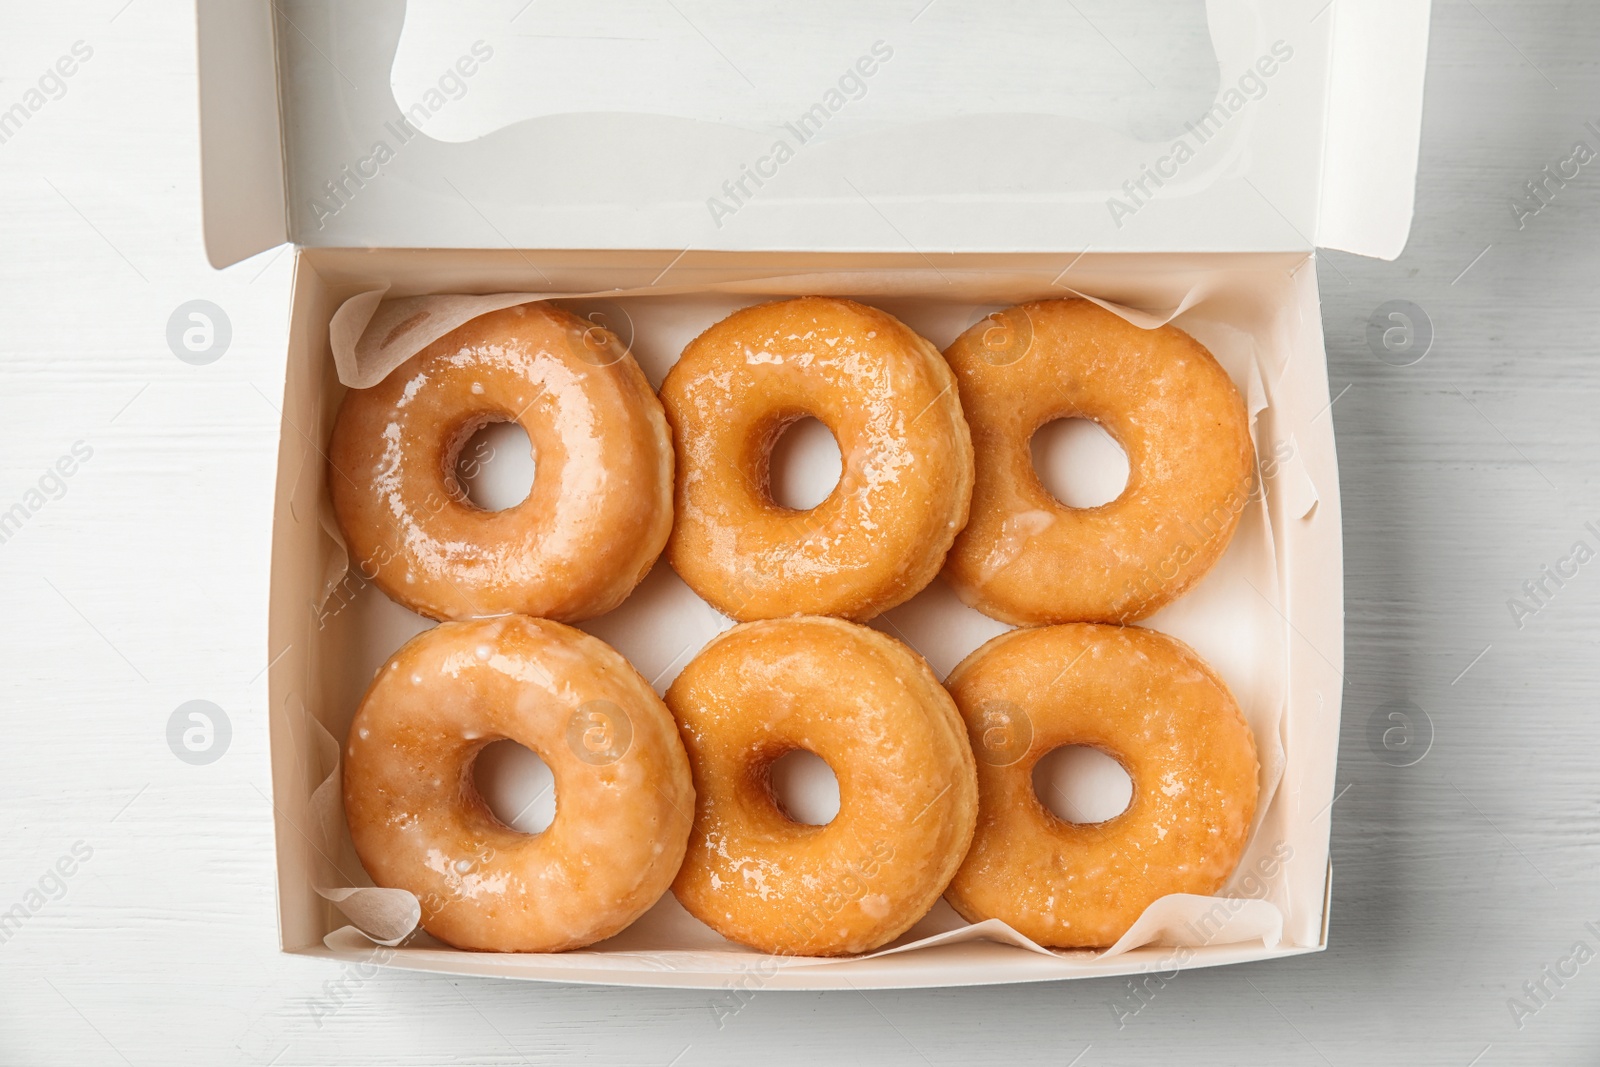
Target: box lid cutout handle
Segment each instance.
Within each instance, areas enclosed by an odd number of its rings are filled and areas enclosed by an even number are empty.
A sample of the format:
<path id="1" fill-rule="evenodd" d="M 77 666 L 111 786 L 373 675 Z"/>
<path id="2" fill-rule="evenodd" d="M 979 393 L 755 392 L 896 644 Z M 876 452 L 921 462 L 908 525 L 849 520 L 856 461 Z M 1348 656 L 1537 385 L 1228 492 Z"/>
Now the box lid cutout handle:
<path id="1" fill-rule="evenodd" d="M 289 240 L 272 5 L 255 0 L 196 0 L 203 223 L 207 258 L 219 270 Z"/>
<path id="2" fill-rule="evenodd" d="M 1397 258 L 1405 248 L 1413 213 L 1430 11 L 1430 0 L 1335 0 L 1326 17 L 1333 18 L 1321 205 L 1317 225 L 1317 245 L 1389 260 Z"/>

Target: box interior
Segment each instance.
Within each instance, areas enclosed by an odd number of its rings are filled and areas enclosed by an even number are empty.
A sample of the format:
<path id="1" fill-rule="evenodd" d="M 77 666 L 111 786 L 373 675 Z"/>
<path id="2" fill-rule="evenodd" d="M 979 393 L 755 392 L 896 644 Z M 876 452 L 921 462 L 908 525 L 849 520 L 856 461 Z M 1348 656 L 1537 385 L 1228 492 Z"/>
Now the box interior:
<path id="1" fill-rule="evenodd" d="M 1307 254 L 1084 256 L 1064 273 L 1055 257 L 1008 255 L 941 257 L 938 267 L 916 255 L 541 253 L 478 250 L 309 249 L 297 255 L 274 535 L 269 679 L 282 941 L 286 950 L 452 972 L 636 984 L 720 986 L 752 973 L 773 988 L 829 988 L 1020 981 L 1225 963 L 1317 949 L 1325 940 L 1328 820 L 1339 709 L 1342 619 L 1338 492 L 1314 270 Z M 1259 525 L 1272 542 L 1270 575 L 1251 570 L 1249 537 L 1242 533 L 1207 583 L 1148 623 L 1188 640 L 1220 670 L 1248 706 L 1252 693 L 1281 703 L 1281 718 L 1259 718 L 1277 736 L 1257 737 L 1264 750 L 1282 746 L 1282 772 L 1246 864 L 1277 848 L 1290 856 L 1252 884 L 1237 878 L 1229 893 L 1269 901 L 1284 917 L 1278 943 L 1152 945 L 1104 958 L 1091 953 L 1040 954 L 1010 945 L 971 941 L 819 966 L 774 959 L 724 942 L 667 900 L 627 932 L 592 949 L 558 956 L 466 954 L 416 941 L 400 948 L 379 947 L 346 928 L 346 918 L 314 886 L 367 884 L 344 837 L 323 837 L 312 793 L 336 767 L 338 744 L 371 671 L 406 638 L 430 624 L 344 575 L 342 550 L 326 531 L 323 447 L 341 391 L 330 352 L 327 324 L 342 300 L 385 286 L 391 296 L 440 293 L 641 291 L 641 295 L 604 297 L 603 310 L 631 333 L 633 352 L 656 384 L 685 340 L 733 307 L 780 295 L 820 293 L 854 296 L 899 315 L 941 347 L 988 310 L 1026 299 L 1079 292 L 1125 305 L 1151 321 L 1170 318 L 1215 349 L 1232 372 L 1247 364 L 1260 368 L 1257 452 L 1282 457 L 1268 474 Z M 660 692 L 704 640 L 727 625 L 662 563 L 622 608 L 583 627 L 620 648 Z M 921 651 L 941 677 L 971 648 L 1005 627 L 963 607 L 939 584 L 875 624 Z M 813 438 L 792 457 L 798 481 L 826 482 L 827 441 Z M 1099 463 L 1068 448 L 1069 474 L 1079 479 Z M 950 925 L 936 910 L 917 932 L 930 935 Z M 1096 803 L 1095 789 L 1067 781 L 1080 803 Z M 517 795 L 516 772 L 507 772 L 507 794 Z"/>

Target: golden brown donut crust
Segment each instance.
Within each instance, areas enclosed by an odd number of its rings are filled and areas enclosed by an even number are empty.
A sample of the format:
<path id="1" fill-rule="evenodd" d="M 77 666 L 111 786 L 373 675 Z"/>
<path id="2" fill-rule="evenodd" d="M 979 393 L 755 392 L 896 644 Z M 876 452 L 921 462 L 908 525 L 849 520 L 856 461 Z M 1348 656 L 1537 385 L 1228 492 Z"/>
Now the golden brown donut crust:
<path id="1" fill-rule="evenodd" d="M 1127 622 L 1143 619 L 1191 588 L 1209 571 L 1227 546 L 1254 488 L 1254 453 L 1245 404 L 1225 371 L 1200 343 L 1173 325 L 1147 331 L 1084 299 L 1062 299 L 1023 304 L 977 323 L 947 349 L 972 434 L 977 465 L 970 520 L 949 554 L 944 576 L 964 601 L 996 619 L 1020 625 L 1082 621 Z M 1071 417 L 1091 418 L 1110 432 L 1128 456 L 1128 485 L 1115 500 L 1094 508 L 1068 508 L 1050 495 L 1033 468 L 1029 441 L 1048 421 Z"/>
<path id="2" fill-rule="evenodd" d="M 977 812 L 975 766 L 958 713 L 948 694 L 920 656 L 885 634 L 836 619 L 812 617 L 739 625 L 713 640 L 682 672 L 665 695 L 688 750 L 696 788 L 695 828 L 673 891 L 687 910 L 729 939 L 775 954 L 838 955 L 871 951 L 905 932 L 935 903 L 968 848 Z M 810 751 L 828 763 L 839 781 L 840 809 L 824 826 L 803 825 L 786 816 L 771 792 L 769 769 L 774 760 L 796 748 Z"/>
<path id="3" fill-rule="evenodd" d="M 510 616 L 441 625 L 407 642 L 378 673 L 354 717 L 346 743 L 343 782 L 346 817 L 359 858 L 376 885 L 410 890 L 422 904 L 422 925 L 431 935 L 459 948 L 482 951 L 553 952 L 582 947 L 621 931 L 652 906 L 668 888 L 682 861 L 695 805 L 689 766 L 672 717 L 661 700 L 622 656 L 592 636 L 547 619 Z M 494 817 L 472 783 L 473 760 L 484 747 L 506 737 L 537 753 L 554 775 L 556 813 L 548 828 L 534 836 L 513 830 Z"/>
<path id="4" fill-rule="evenodd" d="M 329 449 L 329 486 L 337 519 L 353 566 L 398 602 L 433 619 L 460 619 L 516 612 L 569 621 L 597 616 L 619 605 L 657 560 L 671 528 L 673 451 L 660 404 L 636 363 L 613 336 L 562 310 L 543 304 L 528 304 L 479 316 L 423 349 L 371 389 L 350 391 L 342 401 Z M 503 511 L 487 511 L 472 504 L 455 480 L 454 465 L 461 448 L 479 428 L 496 421 L 516 421 L 527 431 L 537 460 L 534 481 L 527 500 Z"/>
<path id="5" fill-rule="evenodd" d="M 677 520 L 666 552 L 676 572 L 721 613 L 742 620 L 820 613 L 863 621 L 909 599 L 935 577 L 956 534 L 965 525 L 973 475 L 972 447 L 950 369 L 933 345 L 884 312 L 844 299 L 806 297 L 745 308 L 718 322 L 692 341 L 668 375 L 660 392 L 678 451 Z M 838 443 L 843 464 L 839 483 L 825 501 L 805 512 L 775 504 L 767 488 L 771 447 L 788 424 L 809 415 L 826 424 Z"/>
<path id="6" fill-rule="evenodd" d="M 998 917 L 1042 946 L 1098 949 L 1115 943 L 1151 902 L 1170 893 L 1211 895 L 1224 884 L 1242 858 L 1258 799 L 1258 765 L 1254 738 L 1227 686 L 1200 657 L 1180 641 L 1146 628 L 1071 624 L 1009 632 L 986 643 L 958 666 L 947 682 L 966 723 L 978 761 L 980 808 L 975 840 L 945 897 L 969 922 Z M 1060 820 L 1039 801 L 1032 782 L 1035 765 L 1047 752 L 1066 745 L 1091 745 L 1118 759 L 1133 780 L 1133 797 L 1126 811 L 1100 824 L 1075 824 Z"/>

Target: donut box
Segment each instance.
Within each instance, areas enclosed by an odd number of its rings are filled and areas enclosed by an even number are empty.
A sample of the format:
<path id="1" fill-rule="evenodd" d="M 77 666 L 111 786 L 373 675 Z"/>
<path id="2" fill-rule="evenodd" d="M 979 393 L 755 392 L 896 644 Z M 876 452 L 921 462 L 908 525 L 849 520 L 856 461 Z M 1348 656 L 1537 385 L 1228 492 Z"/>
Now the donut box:
<path id="1" fill-rule="evenodd" d="M 1312 952 L 1326 946 L 1343 646 L 1339 492 L 1314 256 L 1319 246 L 1393 259 L 1409 231 L 1429 4 L 1218 0 L 1157 18 L 1133 4 L 1088 35 L 1074 11 L 1039 12 L 1025 32 L 959 0 L 891 18 L 824 1 L 772 36 L 731 5 L 702 4 L 691 17 L 572 3 L 516 13 L 478 2 L 199 0 L 203 206 L 208 253 L 217 268 L 288 241 L 295 257 L 274 516 L 265 706 L 270 738 L 281 948 L 338 963 L 541 980 L 731 990 L 958 986 L 1183 970 Z M 969 925 L 941 901 L 906 934 L 879 951 L 851 958 L 770 957 L 725 941 L 666 896 L 621 935 L 559 955 L 465 952 L 410 932 L 416 899 L 371 887 L 354 855 L 338 794 L 340 747 L 371 676 L 407 639 L 433 625 L 390 600 L 347 557 L 330 515 L 325 456 L 336 409 L 365 352 L 397 344 L 396 308 L 432 313 L 499 294 L 550 300 L 614 332 L 655 387 L 698 333 L 740 307 L 798 294 L 844 296 L 891 313 L 940 348 L 992 312 L 1029 300 L 1085 295 L 1142 327 L 1172 322 L 1210 349 L 1247 402 L 1259 470 L 1238 494 L 1239 532 L 1204 581 L 1142 624 L 1187 641 L 1234 691 L 1261 755 L 1261 806 L 1241 865 L 1216 897 L 1159 900 L 1111 950 L 1045 951 L 995 920 Z M 662 560 L 618 609 L 579 625 L 623 654 L 659 693 L 729 621 L 696 595 Z M 1009 627 L 969 609 L 941 580 L 869 624 L 917 650 L 941 679 L 970 651 Z M 1078 429 L 1034 447 L 1049 485 L 1118 487 L 1117 460 Z M 1117 811 L 1117 781 L 1082 763 L 1054 768 L 1041 782 L 1087 810 Z M 781 476 L 799 491 L 831 484 L 840 463 L 824 433 L 789 447 Z M 508 765 L 493 786 L 514 806 L 539 803 L 537 778 Z M 827 781 L 802 774 L 785 798 L 827 817 Z M 496 456 L 486 484 L 512 476 Z"/>

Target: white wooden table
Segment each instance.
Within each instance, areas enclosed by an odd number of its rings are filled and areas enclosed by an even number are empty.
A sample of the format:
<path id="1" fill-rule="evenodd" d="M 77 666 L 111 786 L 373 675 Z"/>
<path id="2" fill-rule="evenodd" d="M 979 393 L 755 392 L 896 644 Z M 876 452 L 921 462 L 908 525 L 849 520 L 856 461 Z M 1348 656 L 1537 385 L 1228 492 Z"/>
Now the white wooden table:
<path id="1" fill-rule="evenodd" d="M 1600 550 L 1600 353 L 1595 352 L 1600 159 L 1519 222 L 1510 202 L 1579 140 L 1600 149 L 1600 8 L 1576 3 L 1437 0 L 1416 221 L 1408 251 L 1393 265 L 1332 253 L 1320 261 L 1346 514 L 1349 682 L 1334 821 L 1334 915 L 1328 952 L 1287 962 L 1184 974 L 1140 1007 L 1118 980 L 910 994 L 758 994 L 730 1018 L 720 994 L 563 987 L 377 973 L 326 1010 L 327 967 L 276 953 L 264 714 L 267 548 L 290 257 L 272 251 L 218 275 L 204 263 L 199 231 L 192 6 L 173 0 L 102 0 L 63 6 L 0 2 L 0 106 L 39 101 L 0 144 L 0 515 L 0 584 L 8 601 L 1 666 L 6 736 L 0 747 L 0 912 L 20 902 L 28 916 L 0 930 L 0 1063 L 691 1063 L 796 1062 L 1007 1063 L 1590 1064 L 1600 1062 L 1600 723 L 1596 692 L 1600 561 L 1558 584 L 1543 577 L 1581 540 Z M 1367 318 L 1390 299 L 1422 307 L 1435 334 L 1425 359 L 1403 368 L 1379 360 L 1367 343 Z M 228 351 L 210 366 L 181 363 L 167 346 L 168 316 L 195 298 L 222 306 L 233 328 Z M 173 710 L 197 698 L 224 708 L 233 734 L 220 760 L 197 766 L 176 759 L 166 737 Z M 1431 721 L 1431 749 L 1411 767 L 1370 741 L 1370 720 L 1407 700 Z M 27 97 L 62 56 L 74 73 Z"/>

